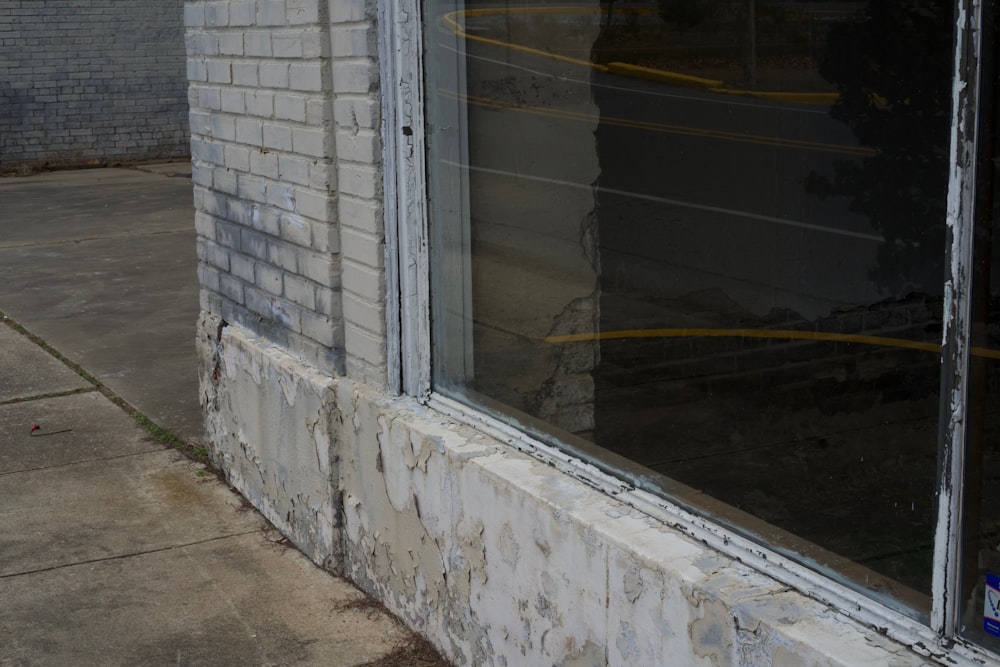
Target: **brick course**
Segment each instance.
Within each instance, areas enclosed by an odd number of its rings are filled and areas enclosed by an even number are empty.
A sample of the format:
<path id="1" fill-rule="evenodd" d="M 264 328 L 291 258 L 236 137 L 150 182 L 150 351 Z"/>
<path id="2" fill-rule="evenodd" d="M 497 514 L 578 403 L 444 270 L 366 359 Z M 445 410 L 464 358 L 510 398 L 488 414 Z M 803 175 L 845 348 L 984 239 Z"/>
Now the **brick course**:
<path id="1" fill-rule="evenodd" d="M 0 0 L 0 119 L 0 166 L 41 163 L 69 164 L 100 160 L 170 158 L 188 155 L 187 78 L 206 79 L 209 73 L 203 69 L 185 70 L 183 17 L 204 21 L 204 6 L 194 4 L 185 11 L 183 0 L 163 0 L 155 3 L 141 0 Z"/>
<path id="2" fill-rule="evenodd" d="M 265 336 L 301 359 L 335 374 L 350 374 L 382 386 L 385 382 L 384 262 L 380 224 L 371 218 L 381 218 L 381 146 L 378 133 L 377 69 L 373 61 L 374 25 L 358 18 L 371 14 L 364 1 L 292 0 L 213 0 L 191 3 L 185 8 L 187 65 L 190 82 L 192 149 L 202 282 L 202 305 L 207 311 Z M 357 4 L 349 22 L 330 23 L 331 12 L 339 16 L 345 4 Z M 342 256 L 344 227 L 353 229 L 345 247 L 357 257 Z M 345 318 L 344 293 L 350 294 L 350 317 Z"/>

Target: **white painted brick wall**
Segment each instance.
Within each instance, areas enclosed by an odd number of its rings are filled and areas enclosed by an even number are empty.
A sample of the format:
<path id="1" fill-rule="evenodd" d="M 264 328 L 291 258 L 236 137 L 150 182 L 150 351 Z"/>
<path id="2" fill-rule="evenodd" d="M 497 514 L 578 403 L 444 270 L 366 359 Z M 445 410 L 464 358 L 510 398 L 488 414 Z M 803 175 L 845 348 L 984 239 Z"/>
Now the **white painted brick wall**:
<path id="1" fill-rule="evenodd" d="M 307 99 L 305 96 L 296 94 L 279 94 L 274 96 L 274 114 L 277 119 L 295 121 L 301 123 L 306 121 L 306 103 Z"/>
<path id="2" fill-rule="evenodd" d="M 336 186 L 338 151 L 333 130 L 334 90 L 327 0 L 192 0 L 184 10 L 192 106 L 192 149 L 202 264 L 203 305 L 212 313 L 241 324 L 279 344 L 306 361 L 335 373 L 344 373 L 345 335 L 342 321 L 340 237 Z M 346 148 L 354 159 L 365 158 L 364 137 Z M 370 159 L 371 177 L 378 176 Z"/>
<path id="3" fill-rule="evenodd" d="M 372 0 L 330 2 L 332 75 L 335 94 L 332 109 L 337 156 L 336 186 L 339 192 L 338 209 L 341 222 L 341 246 L 344 258 L 342 277 L 345 339 L 347 347 L 347 367 L 350 375 L 375 386 L 384 386 L 386 375 L 385 282 L 380 123 L 378 90 L 377 33 L 372 17 L 376 16 L 376 3 Z"/>

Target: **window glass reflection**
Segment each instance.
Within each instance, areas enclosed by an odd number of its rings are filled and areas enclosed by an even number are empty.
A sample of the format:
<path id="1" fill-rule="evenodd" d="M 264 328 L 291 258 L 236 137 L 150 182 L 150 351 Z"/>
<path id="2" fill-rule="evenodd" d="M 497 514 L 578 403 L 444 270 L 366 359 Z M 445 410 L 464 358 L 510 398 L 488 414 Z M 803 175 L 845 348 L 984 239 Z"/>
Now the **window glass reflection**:
<path id="1" fill-rule="evenodd" d="M 931 1 L 819 2 L 657 0 L 653 2 L 555 7 L 518 4 L 426 7 L 426 34 L 435 388 L 503 416 L 625 473 L 790 554 L 922 616 L 929 608 L 937 439 L 952 36 L 952 5 Z"/>

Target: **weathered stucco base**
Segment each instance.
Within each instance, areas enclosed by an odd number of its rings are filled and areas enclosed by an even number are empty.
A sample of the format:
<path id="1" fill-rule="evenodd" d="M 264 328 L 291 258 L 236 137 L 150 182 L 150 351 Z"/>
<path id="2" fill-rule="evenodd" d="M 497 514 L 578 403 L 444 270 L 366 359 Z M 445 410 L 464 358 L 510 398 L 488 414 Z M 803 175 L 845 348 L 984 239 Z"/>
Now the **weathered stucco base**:
<path id="1" fill-rule="evenodd" d="M 541 462 L 415 402 L 346 380 L 325 377 L 237 326 L 221 327 L 218 320 L 205 316 L 200 323 L 203 392 L 214 459 L 240 491 L 316 562 L 347 575 L 462 665 L 922 665 L 921 657 L 810 599 L 710 549 Z"/>
<path id="2" fill-rule="evenodd" d="M 230 326 L 216 316 L 205 315 L 199 320 L 197 341 L 200 365 L 200 390 L 213 464 L 224 472 L 227 480 L 304 553 L 323 567 L 334 568 L 339 565 L 341 541 L 338 516 L 335 506 L 337 471 L 334 448 L 336 408 L 332 379 L 296 361 L 293 357 L 235 325 Z"/>

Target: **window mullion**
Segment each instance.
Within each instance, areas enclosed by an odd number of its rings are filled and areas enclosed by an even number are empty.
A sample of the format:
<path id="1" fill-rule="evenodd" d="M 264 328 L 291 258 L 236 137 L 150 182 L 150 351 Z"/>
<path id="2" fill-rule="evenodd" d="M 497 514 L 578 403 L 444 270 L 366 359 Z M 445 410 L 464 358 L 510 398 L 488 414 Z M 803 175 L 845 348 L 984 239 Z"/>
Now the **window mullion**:
<path id="1" fill-rule="evenodd" d="M 381 130 L 383 165 L 383 187 L 384 201 L 383 218 L 385 241 L 384 253 L 386 277 L 386 334 L 387 356 L 387 388 L 396 395 L 402 391 L 402 366 L 403 362 L 400 301 L 402 291 L 400 278 L 399 207 L 401 200 L 397 191 L 398 137 L 398 123 L 396 119 L 396 95 L 381 96 Z M 396 4 L 391 0 L 385 0 L 378 3 L 378 17 L 380 28 L 378 35 L 380 53 L 385 55 L 379 58 L 380 80 L 384 82 L 396 80 L 396 60 L 387 56 L 395 50 L 396 35 L 392 27 Z"/>
<path id="2" fill-rule="evenodd" d="M 396 267 L 396 272 L 387 271 L 387 291 L 390 295 L 388 316 L 390 333 L 398 332 L 396 354 L 389 357 L 398 364 L 398 372 L 390 371 L 390 379 L 395 381 L 403 392 L 418 397 L 427 397 L 430 385 L 430 333 L 426 206 L 424 192 L 425 183 L 422 73 L 423 59 L 419 2 L 415 0 L 384 0 L 380 4 L 380 20 L 385 27 L 380 32 L 381 61 L 383 89 L 383 133 L 386 162 L 386 206 L 397 210 L 386 212 L 386 248 L 387 268 Z"/>
<path id="3" fill-rule="evenodd" d="M 942 368 L 941 453 L 934 555 L 932 629 L 947 636 L 954 634 L 960 610 L 960 585 L 962 510 L 965 460 L 964 455 L 968 386 L 967 372 L 970 352 L 972 275 L 977 143 L 977 107 L 979 92 L 979 60 L 981 52 L 981 0 L 959 0 L 957 10 L 957 32 L 952 109 L 951 152 L 947 212 L 947 222 L 950 241 L 950 266 L 945 286 Z"/>

